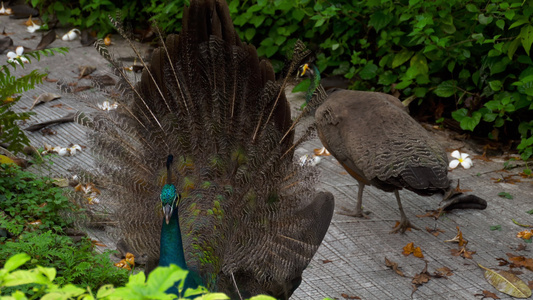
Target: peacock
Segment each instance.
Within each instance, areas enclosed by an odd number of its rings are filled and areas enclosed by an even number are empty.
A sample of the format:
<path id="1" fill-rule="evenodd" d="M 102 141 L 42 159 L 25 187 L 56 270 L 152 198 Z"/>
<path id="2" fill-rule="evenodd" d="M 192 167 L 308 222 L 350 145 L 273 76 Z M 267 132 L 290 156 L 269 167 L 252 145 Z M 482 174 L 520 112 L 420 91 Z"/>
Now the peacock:
<path id="1" fill-rule="evenodd" d="M 318 173 L 315 168 L 296 163 L 293 149 L 307 137 L 296 138 L 289 104 L 283 91 L 288 78 L 276 83 L 273 67 L 268 61 L 259 59 L 255 48 L 242 42 L 234 29 L 225 0 L 192 0 L 184 10 L 182 32 L 166 36 L 165 42 L 153 52 L 149 63 L 139 56 L 144 68 L 137 84 L 100 41 L 96 45 L 98 52 L 108 60 L 120 76 L 119 91 L 110 93 L 119 105 L 116 110 L 86 113 L 76 121 L 88 128 L 88 143 L 95 157 L 95 168 L 90 170 L 79 170 L 81 180 L 95 180 L 101 192 L 98 203 L 87 206 L 88 226 L 112 223 L 104 228 L 110 236 L 116 239 L 120 252 L 132 252 L 138 261 L 146 262 L 147 271 L 158 265 L 175 264 L 190 271 L 185 286 L 193 288 L 200 284 L 212 291 L 225 292 L 233 299 L 259 294 L 267 294 L 286 300 L 300 284 L 302 273 L 319 247 L 328 229 L 334 210 L 334 196 L 328 192 L 317 192 Z M 301 43 L 297 43 L 286 74 L 291 74 L 309 52 Z M 120 34 L 129 37 L 118 20 L 112 20 Z"/>
<path id="2" fill-rule="evenodd" d="M 474 195 L 463 194 L 453 187 L 447 175 L 448 169 L 448 158 L 446 153 L 436 140 L 430 136 L 427 131 L 408 114 L 406 109 L 399 99 L 384 93 L 334 89 L 326 93 L 320 83 L 319 70 L 312 64 L 304 64 L 299 68 L 298 75 L 311 77 L 311 84 L 305 97 L 310 100 L 314 92 L 318 98 L 326 98 L 316 111 L 315 116 L 319 138 L 328 151 L 332 154 L 350 175 L 358 181 L 359 186 L 355 211 L 346 214 L 357 217 L 364 217 L 362 209 L 362 198 L 364 187 L 369 184 L 387 192 L 393 192 L 397 201 L 401 218 L 399 223 L 391 233 L 404 232 L 409 228 L 417 228 L 411 224 L 404 212 L 398 191 L 404 188 L 424 196 L 440 193 L 445 194 L 442 208 L 448 210 L 455 208 L 468 208 L 485 209 L 487 205 L 486 201 Z"/>

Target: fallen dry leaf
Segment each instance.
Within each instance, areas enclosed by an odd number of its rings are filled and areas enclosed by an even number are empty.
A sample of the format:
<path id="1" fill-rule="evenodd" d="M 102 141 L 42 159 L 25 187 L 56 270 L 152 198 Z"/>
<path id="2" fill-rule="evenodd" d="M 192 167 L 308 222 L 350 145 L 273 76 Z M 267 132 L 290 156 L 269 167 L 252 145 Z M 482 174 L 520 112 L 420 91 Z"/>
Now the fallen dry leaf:
<path id="1" fill-rule="evenodd" d="M 130 253 L 126 253 L 126 258 L 121 260 L 120 262 L 113 264 L 117 267 L 129 270 L 130 271 L 135 264 L 134 261 L 134 255 Z"/>
<path id="2" fill-rule="evenodd" d="M 482 296 L 481 300 L 482 299 L 488 298 L 497 299 L 501 299 L 493 293 L 486 290 L 485 290 L 481 293 L 483 294 L 476 294 L 473 296 Z"/>
<path id="3" fill-rule="evenodd" d="M 533 235 L 533 230 L 526 230 L 519 232 L 516 236 L 517 238 L 521 238 L 525 240 L 531 239 L 531 238 Z"/>
<path id="4" fill-rule="evenodd" d="M 450 240 L 445 240 L 445 242 L 453 242 L 458 243 L 460 247 L 465 246 L 468 244 L 468 241 L 464 239 L 461 231 L 459 228 L 459 226 L 456 227 L 458 232 L 456 236 L 452 239 Z"/>
<path id="5" fill-rule="evenodd" d="M 478 264 L 479 267 L 485 270 L 484 275 L 485 279 L 494 287 L 499 291 L 517 298 L 529 298 L 531 295 L 531 289 L 519 278 L 515 275 L 509 272 L 501 270 L 496 270 L 490 269 Z"/>
<path id="6" fill-rule="evenodd" d="M 421 273 L 415 275 L 412 280 L 413 286 L 411 297 L 412 299 L 412 295 L 415 293 L 419 286 L 423 284 L 428 282 L 431 278 L 431 276 L 427 271 L 427 269 L 428 265 L 426 260 L 425 262 L 425 266 Z"/>
<path id="7" fill-rule="evenodd" d="M 498 265 L 501 266 L 509 265 L 510 264 L 506 259 L 502 258 L 497 258 L 495 259 L 499 261 Z"/>
<path id="8" fill-rule="evenodd" d="M 533 281 L 528 281 L 528 284 L 527 284 L 530 289 L 533 289 Z"/>
<path id="9" fill-rule="evenodd" d="M 400 221 L 396 221 L 395 226 L 394 224 L 393 229 L 396 229 L 399 225 L 400 227 Z M 412 231 L 412 228 L 410 227 L 408 227 L 404 230 L 408 231 Z"/>
<path id="10" fill-rule="evenodd" d="M 527 246 L 524 244 L 518 244 L 518 246 L 513 250 L 518 251 L 522 251 L 526 250 Z"/>
<path id="11" fill-rule="evenodd" d="M 515 256 L 514 254 L 510 253 L 506 253 L 506 254 L 509 258 L 509 259 L 512 263 L 513 264 L 519 267 L 523 267 L 531 271 L 533 271 L 533 259 L 524 257 L 525 256 Z"/>
<path id="12" fill-rule="evenodd" d="M 89 66 L 80 66 L 79 68 L 78 66 L 79 75 L 78 79 L 79 79 L 85 76 L 89 75 L 95 71 L 96 69 L 95 67 Z"/>
<path id="13" fill-rule="evenodd" d="M 455 256 L 460 256 L 464 258 L 472 259 L 472 255 L 476 253 L 476 251 L 468 251 L 467 252 L 466 247 L 464 247 L 459 250 L 460 249 L 450 249 L 452 255 Z"/>
<path id="14" fill-rule="evenodd" d="M 517 176 L 516 174 L 512 174 L 507 176 L 503 176 L 500 178 L 491 178 L 491 181 L 492 179 L 494 183 L 502 183 L 515 184 L 522 181 L 519 179 L 515 179 L 512 177 Z"/>
<path id="15" fill-rule="evenodd" d="M 422 251 L 420 247 L 414 247 L 414 243 L 412 242 L 403 247 L 403 251 L 402 254 L 406 256 L 410 255 L 412 253 L 415 257 L 422 258 L 424 257 L 422 253 Z"/>
<path id="16" fill-rule="evenodd" d="M 327 260 L 322 260 L 323 264 L 330 263 L 333 261 L 329 260 L 325 259 Z"/>
<path id="17" fill-rule="evenodd" d="M 73 93 L 75 93 L 87 90 L 93 88 L 90 86 L 80 86 L 76 87 L 73 91 Z"/>
<path id="18" fill-rule="evenodd" d="M 47 77 L 44 77 L 43 80 L 49 82 L 53 83 L 58 81 L 58 79 L 51 79 Z"/>
<path id="19" fill-rule="evenodd" d="M 441 233 L 444 233 L 445 231 L 441 229 L 435 228 L 437 229 L 432 229 L 428 227 L 426 227 L 426 230 L 430 233 L 436 237 Z"/>
<path id="20" fill-rule="evenodd" d="M 40 94 L 34 101 L 32 105 L 29 110 L 31 110 L 36 106 L 40 104 L 49 102 L 53 100 L 61 98 L 61 95 L 56 94 L 52 93 L 42 93 L 44 94 Z"/>
<path id="21" fill-rule="evenodd" d="M 389 260 L 389 259 L 385 257 L 385 262 L 386 266 L 390 268 L 396 272 L 399 275 L 403 277 L 405 277 L 404 273 L 400 270 L 397 263 Z"/>

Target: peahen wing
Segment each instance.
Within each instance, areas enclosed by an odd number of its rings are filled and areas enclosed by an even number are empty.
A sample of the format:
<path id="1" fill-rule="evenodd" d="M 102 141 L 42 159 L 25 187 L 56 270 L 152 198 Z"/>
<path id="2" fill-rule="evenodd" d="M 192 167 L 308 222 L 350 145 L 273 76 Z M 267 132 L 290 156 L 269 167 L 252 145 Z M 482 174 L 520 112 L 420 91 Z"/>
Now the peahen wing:
<path id="1" fill-rule="evenodd" d="M 185 9 L 182 33 L 167 37 L 164 46 L 154 51 L 149 67 L 144 69 L 139 83 L 135 86 L 125 75 L 122 85 L 129 88 L 119 99 L 121 106 L 115 111 L 97 114 L 92 118 L 94 131 L 89 134 L 91 146 L 98 160 L 95 172 L 106 186 L 99 209 L 113 212 L 122 244 L 140 256 L 152 260 L 158 259 L 161 218 L 158 195 L 166 177 L 164 165 L 168 154 L 174 154 L 171 180 L 183 197 L 179 207 L 182 232 L 188 266 L 200 274 L 210 289 L 236 294 L 237 290 L 244 294 L 268 293 L 288 297 L 297 286 L 302 272 L 318 248 L 327 230 L 333 211 L 333 197 L 328 193 L 317 194 L 314 187 L 318 177 L 315 170 L 295 164 L 292 155 L 293 132 L 289 106 L 281 85 L 275 82 L 273 69 L 268 61 L 259 61 L 254 47 L 241 42 L 233 27 L 226 2 L 222 0 L 197 0 Z"/>
<path id="2" fill-rule="evenodd" d="M 331 94 L 326 102 L 317 112 L 319 132 L 323 131 L 321 138 L 327 139 L 328 149 L 342 162 L 358 174 L 363 182 L 377 184 L 381 183 L 390 187 L 381 186 L 384 190 L 404 187 L 422 193 L 445 189 L 450 185 L 447 176 L 447 155 L 439 144 L 428 135 L 427 131 L 406 113 L 398 99 L 386 94 L 371 92 L 340 90 Z"/>

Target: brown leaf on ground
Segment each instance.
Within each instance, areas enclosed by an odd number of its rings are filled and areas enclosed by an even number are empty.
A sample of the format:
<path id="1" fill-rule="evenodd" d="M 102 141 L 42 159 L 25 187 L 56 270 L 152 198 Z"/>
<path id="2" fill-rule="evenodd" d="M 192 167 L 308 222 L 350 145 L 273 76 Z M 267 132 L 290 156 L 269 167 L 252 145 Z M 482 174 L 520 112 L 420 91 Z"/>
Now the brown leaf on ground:
<path id="1" fill-rule="evenodd" d="M 498 296 L 493 293 L 486 290 L 485 290 L 481 293 L 483 294 L 476 294 L 473 296 L 482 296 L 481 300 L 482 299 L 488 298 L 497 299 L 501 299 Z"/>
<path id="2" fill-rule="evenodd" d="M 457 234 L 453 239 L 449 240 L 445 240 L 445 242 L 454 242 L 458 243 L 460 247 L 466 246 L 468 242 L 465 238 L 464 240 L 461 230 L 460 231 L 459 226 L 457 226 L 458 233 Z"/>
<path id="3" fill-rule="evenodd" d="M 407 244 L 407 245 L 403 247 L 403 251 L 402 254 L 406 256 L 407 256 L 414 252 L 414 243 L 412 242 L 410 243 Z"/>
<path id="4" fill-rule="evenodd" d="M 424 258 L 424 256 L 420 247 L 416 247 L 414 250 L 413 255 L 418 258 Z"/>
<path id="5" fill-rule="evenodd" d="M 451 270 L 447 267 L 442 267 L 437 269 L 434 275 L 435 277 L 452 276 L 453 274 Z"/>
<path id="6" fill-rule="evenodd" d="M 327 260 L 322 260 L 323 264 L 330 263 L 333 261 L 331 260 L 329 260 L 325 259 Z"/>
<path id="7" fill-rule="evenodd" d="M 444 210 L 429 210 L 423 215 L 415 215 L 420 218 L 425 217 L 431 217 L 435 219 L 437 219 L 442 215 L 443 211 Z"/>
<path id="8" fill-rule="evenodd" d="M 533 230 L 523 230 L 525 231 L 518 232 L 516 236 L 517 238 L 521 238 L 525 240 L 526 240 L 530 239 L 533 235 Z"/>
<path id="9" fill-rule="evenodd" d="M 512 174 L 507 176 L 503 176 L 500 178 L 491 178 L 491 181 L 492 179 L 494 183 L 502 183 L 515 184 L 522 181 L 519 179 L 515 179 L 512 177 L 517 176 L 516 174 Z"/>
<path id="10" fill-rule="evenodd" d="M 450 249 L 452 255 L 455 256 L 460 256 L 464 258 L 472 259 L 472 255 L 476 253 L 476 251 L 470 251 L 466 250 L 466 247 L 464 247 L 460 249 Z"/>
<path id="11" fill-rule="evenodd" d="M 396 272 L 399 275 L 403 277 L 405 277 L 404 273 L 400 270 L 397 263 L 389 260 L 389 259 L 385 257 L 385 262 L 386 266 L 390 268 Z"/>
<path id="12" fill-rule="evenodd" d="M 530 289 L 533 289 L 533 281 L 528 281 L 528 284 L 527 284 Z"/>
<path id="13" fill-rule="evenodd" d="M 498 259 L 495 259 L 499 261 L 498 265 L 501 266 L 509 265 L 510 264 L 506 259 L 502 258 L 496 258 Z"/>
<path id="14" fill-rule="evenodd" d="M 343 293 L 342 292 L 341 296 L 346 299 L 361 299 L 361 298 L 357 296 L 353 296 Z"/>
<path id="15" fill-rule="evenodd" d="M 514 254 L 510 253 L 506 253 L 509 258 L 510 261 L 515 265 L 521 267 L 523 267 L 531 271 L 533 271 L 533 259 L 524 257 L 525 256 L 515 256 Z"/>
<path id="16" fill-rule="evenodd" d="M 58 81 L 58 79 L 51 79 L 47 77 L 44 77 L 43 80 L 49 82 L 53 83 Z"/>
<path id="17" fill-rule="evenodd" d="M 518 251 L 522 251 L 526 250 L 527 246 L 524 244 L 520 244 L 513 250 Z"/>
<path id="18" fill-rule="evenodd" d="M 121 260 L 120 262 L 113 264 L 117 267 L 129 270 L 130 271 L 135 264 L 134 261 L 134 255 L 130 253 L 126 253 L 126 258 Z"/>
<path id="19" fill-rule="evenodd" d="M 445 231 L 441 229 L 435 228 L 437 229 L 432 229 L 428 227 L 426 227 L 426 230 L 430 233 L 436 237 L 441 233 L 444 233 Z"/>
<path id="20" fill-rule="evenodd" d="M 425 266 L 421 273 L 415 275 L 412 280 L 413 286 L 411 297 L 412 299 L 412 295 L 415 293 L 419 286 L 423 284 L 428 282 L 431 278 L 432 277 L 427 271 L 428 264 L 426 260 L 425 262 Z"/>

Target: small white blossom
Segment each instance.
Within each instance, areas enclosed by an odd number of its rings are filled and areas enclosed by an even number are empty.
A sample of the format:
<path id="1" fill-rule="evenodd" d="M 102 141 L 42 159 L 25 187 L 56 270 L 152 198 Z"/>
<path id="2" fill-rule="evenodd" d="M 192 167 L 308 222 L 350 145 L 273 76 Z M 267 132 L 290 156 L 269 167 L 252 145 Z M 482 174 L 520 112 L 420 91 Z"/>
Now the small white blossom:
<path id="1" fill-rule="evenodd" d="M 12 12 L 11 8 L 4 8 L 4 4 L 5 3 L 1 2 L 0 15 L 11 15 L 12 13 Z"/>
<path id="2" fill-rule="evenodd" d="M 116 103 L 110 104 L 110 102 L 106 100 L 102 104 L 98 104 L 98 106 L 101 110 L 108 111 L 116 109 L 118 106 L 118 104 Z"/>
<path id="3" fill-rule="evenodd" d="M 73 147 L 68 148 L 68 152 L 69 151 L 71 155 L 75 155 L 77 151 L 80 151 L 81 153 L 82 148 L 78 145 L 76 144 L 72 146 Z"/>
<path id="4" fill-rule="evenodd" d="M 28 32 L 33 33 L 41 28 L 41 26 L 36 24 L 32 21 L 31 22 L 32 25 L 28 26 L 27 29 Z"/>
<path id="5" fill-rule="evenodd" d="M 13 62 L 17 64 L 19 64 L 18 60 L 15 59 L 20 58 L 23 63 L 27 63 L 29 62 L 27 58 L 20 56 L 22 55 L 24 51 L 24 47 L 20 46 L 19 46 L 16 48 L 16 52 L 10 51 L 7 53 L 8 61 L 9 62 Z"/>
<path id="6" fill-rule="evenodd" d="M 319 156 L 314 156 L 316 155 L 311 156 L 306 154 L 302 156 L 301 156 L 299 160 L 301 166 L 309 165 L 313 167 L 320 163 L 321 159 Z"/>
<path id="7" fill-rule="evenodd" d="M 460 163 L 464 167 L 462 168 L 468 169 L 473 166 L 473 162 L 472 162 L 471 158 L 468 158 L 469 154 L 463 153 L 461 153 L 457 150 L 456 150 L 452 152 L 451 156 L 457 159 L 450 161 L 449 166 L 452 169 L 456 168 Z"/>
<path id="8" fill-rule="evenodd" d="M 80 30 L 76 29 L 71 29 L 71 30 L 62 36 L 62 40 L 65 41 L 71 41 L 75 39 L 81 34 Z"/>

